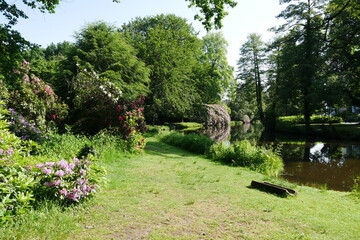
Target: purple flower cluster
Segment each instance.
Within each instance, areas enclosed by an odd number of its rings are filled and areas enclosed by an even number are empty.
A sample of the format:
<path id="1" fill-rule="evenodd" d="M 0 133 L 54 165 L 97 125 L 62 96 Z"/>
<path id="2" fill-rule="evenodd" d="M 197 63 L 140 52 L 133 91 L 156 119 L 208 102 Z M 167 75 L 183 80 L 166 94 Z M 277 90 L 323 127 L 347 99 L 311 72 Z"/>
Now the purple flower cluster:
<path id="1" fill-rule="evenodd" d="M 35 124 L 29 122 L 25 120 L 23 116 L 18 114 L 17 113 L 13 108 L 9 108 L 10 116 L 11 120 L 10 125 L 10 130 L 15 133 L 15 135 L 19 137 L 23 140 L 33 140 L 39 142 L 41 139 L 41 134 L 42 132 L 36 128 Z"/>
<path id="2" fill-rule="evenodd" d="M 61 199 L 68 199 L 77 202 L 81 199 L 84 198 L 94 192 L 95 192 L 96 184 L 90 184 L 89 181 L 88 174 L 90 162 L 87 160 L 80 160 L 76 158 L 73 158 L 72 161 L 61 160 L 57 162 L 51 162 L 41 163 L 34 166 L 39 172 L 40 177 L 42 177 L 41 183 L 47 188 L 55 189 L 55 195 Z"/>
<path id="3" fill-rule="evenodd" d="M 10 148 L 6 150 L 0 148 L 0 161 L 3 161 L 4 164 L 6 164 L 5 161 L 9 160 L 9 159 L 14 153 L 14 149 L 12 148 Z M 0 138 L 1 140 L 1 136 Z"/>

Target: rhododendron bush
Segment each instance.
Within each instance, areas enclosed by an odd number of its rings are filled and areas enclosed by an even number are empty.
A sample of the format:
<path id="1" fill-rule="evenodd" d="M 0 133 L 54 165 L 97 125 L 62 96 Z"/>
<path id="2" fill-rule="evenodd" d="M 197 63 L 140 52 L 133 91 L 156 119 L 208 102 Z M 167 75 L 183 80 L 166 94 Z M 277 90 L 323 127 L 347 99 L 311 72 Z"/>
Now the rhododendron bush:
<path id="1" fill-rule="evenodd" d="M 93 71 L 85 69 L 80 69 L 77 77 L 73 84 L 73 92 L 75 93 L 74 104 L 74 110 L 72 113 L 73 126 L 75 131 L 90 134 L 95 134 L 106 128 L 111 129 L 112 133 L 120 135 L 127 143 L 127 150 L 131 152 L 137 152 L 142 150 L 146 144 L 142 134 L 146 129 L 143 104 L 144 106 L 145 96 L 141 95 L 132 101 L 125 98 L 122 94 L 120 87 L 103 77 L 99 76 Z"/>
<path id="2" fill-rule="evenodd" d="M 9 93 L 8 107 L 10 108 L 13 128 L 19 130 L 19 128 L 28 128 L 32 125 L 32 131 L 30 128 L 28 132 L 18 132 L 14 130 L 17 136 L 26 138 L 30 138 L 34 136 L 34 131 L 38 134 L 48 132 L 54 129 L 59 122 L 66 116 L 68 107 L 63 103 L 62 103 L 51 87 L 33 74 L 30 73 L 30 67 L 28 62 L 24 61 L 19 69 L 20 70 L 14 70 L 14 74 L 18 75 L 20 79 L 12 88 L 13 88 Z"/>
<path id="3" fill-rule="evenodd" d="M 101 167 L 92 164 L 91 160 L 74 158 L 69 161 L 63 160 L 63 159 L 56 162 L 48 162 L 36 164 L 35 166 L 31 167 L 31 170 L 34 174 L 37 184 L 35 190 L 35 196 L 38 198 L 43 198 L 59 200 L 64 200 L 72 202 L 77 202 L 90 196 L 96 191 L 99 181 L 96 177 L 92 177 L 94 171 L 99 173 L 104 171 Z"/>
<path id="4" fill-rule="evenodd" d="M 94 71 L 79 70 L 78 76 L 74 79 L 71 91 L 73 95 L 72 104 L 70 108 L 60 100 L 49 85 L 31 73 L 29 63 L 24 61 L 18 71 L 14 69 L 14 74 L 19 77 L 18 81 L 12 83 L 0 81 L 1 94 L 0 99 L 0 222 L 13 221 L 14 216 L 23 213 L 28 209 L 39 205 L 45 200 L 65 205 L 78 203 L 91 197 L 105 181 L 104 177 L 106 172 L 99 161 L 110 139 L 113 149 L 135 153 L 141 152 L 145 145 L 145 140 L 142 134 L 146 129 L 143 111 L 145 96 L 141 95 L 135 99 L 129 100 L 122 96 L 121 88 L 105 78 L 99 77 Z M 66 123 L 70 125 L 66 134 L 57 134 L 57 127 L 61 124 Z M 71 130 L 77 133 L 84 133 L 85 135 L 72 135 Z M 67 146 L 72 145 L 71 151 Z M 106 143 L 103 148 L 101 142 Z M 73 138 L 67 137 L 70 133 Z M 66 143 L 59 141 L 65 139 Z"/>
<path id="5" fill-rule="evenodd" d="M 17 137 L 8 130 L 8 123 L 4 119 L 5 115 L 9 113 L 4 108 L 4 104 L 0 104 L 0 222 L 13 221 L 13 216 L 23 213 L 29 208 L 37 204 L 43 200 L 53 200 L 66 203 L 76 203 L 93 195 L 97 187 L 104 182 L 103 178 L 105 171 L 103 167 L 99 166 L 95 157 L 89 154 L 86 159 L 73 158 L 68 161 L 63 159 L 56 161 L 48 161 L 47 157 L 43 156 L 38 156 L 35 160 L 31 158 L 30 154 L 31 150 L 29 140 L 25 141 Z M 45 161 L 36 164 L 32 162 L 41 160 Z"/>

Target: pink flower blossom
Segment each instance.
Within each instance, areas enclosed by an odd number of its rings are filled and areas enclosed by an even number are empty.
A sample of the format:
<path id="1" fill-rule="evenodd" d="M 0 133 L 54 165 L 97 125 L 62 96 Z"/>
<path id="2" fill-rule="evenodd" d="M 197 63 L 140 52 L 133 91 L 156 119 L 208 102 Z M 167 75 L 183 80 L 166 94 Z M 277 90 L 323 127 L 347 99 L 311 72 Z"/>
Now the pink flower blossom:
<path id="1" fill-rule="evenodd" d="M 47 187 L 50 187 L 54 186 L 54 183 L 50 182 L 46 182 L 43 184 Z"/>
<path id="2" fill-rule="evenodd" d="M 72 159 L 76 165 L 80 164 L 81 163 L 79 159 L 75 157 Z"/>
<path id="3" fill-rule="evenodd" d="M 76 202 L 78 202 L 78 198 L 80 198 L 80 195 L 74 191 L 75 192 L 69 192 L 64 196 L 67 198 Z"/>
<path id="4" fill-rule="evenodd" d="M 68 166 L 69 169 L 72 170 L 75 168 L 75 163 L 69 163 Z"/>
<path id="5" fill-rule="evenodd" d="M 67 195 L 68 192 L 67 191 L 64 187 L 63 189 L 59 191 L 60 194 Z"/>
<path id="6" fill-rule="evenodd" d="M 48 167 L 51 167 L 55 165 L 55 162 L 47 162 L 44 164 Z"/>
<path id="7" fill-rule="evenodd" d="M 12 148 L 8 149 L 5 153 L 8 155 L 10 155 L 14 154 L 14 150 Z"/>
<path id="8" fill-rule="evenodd" d="M 61 181 L 62 180 L 58 179 L 54 181 L 53 185 L 56 186 L 60 186 L 61 185 Z"/>
<path id="9" fill-rule="evenodd" d="M 52 170 L 47 168 L 44 168 L 43 171 L 43 173 L 47 174 L 45 175 L 50 175 L 52 172 Z"/>
<path id="10" fill-rule="evenodd" d="M 57 170 L 59 171 L 56 171 L 55 175 L 59 177 L 63 177 L 65 174 L 66 173 L 62 170 Z"/>
<path id="11" fill-rule="evenodd" d="M 40 163 L 34 166 L 40 169 L 41 169 L 45 166 L 44 165 L 43 163 Z"/>
<path id="12" fill-rule="evenodd" d="M 82 169 L 80 169 L 79 173 L 83 176 L 87 175 L 86 174 L 86 170 Z"/>
<path id="13" fill-rule="evenodd" d="M 65 170 L 66 169 L 68 168 L 68 162 L 65 160 L 61 160 L 57 162 L 56 165 Z"/>

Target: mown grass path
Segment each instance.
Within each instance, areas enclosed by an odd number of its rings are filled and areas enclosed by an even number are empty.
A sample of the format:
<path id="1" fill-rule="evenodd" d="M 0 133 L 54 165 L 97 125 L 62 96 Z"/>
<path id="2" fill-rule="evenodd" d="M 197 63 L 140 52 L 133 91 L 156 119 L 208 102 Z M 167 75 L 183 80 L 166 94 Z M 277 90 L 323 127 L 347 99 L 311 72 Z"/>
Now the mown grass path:
<path id="1" fill-rule="evenodd" d="M 145 154 L 129 159 L 118 156 L 114 153 L 108 156 L 108 162 L 110 183 L 107 189 L 99 193 L 95 204 L 87 209 L 77 220 L 81 227 L 73 232 L 68 239 L 327 239 L 360 239 L 360 200 L 347 193 L 320 190 L 304 187 L 296 187 L 299 196 L 283 198 L 249 188 L 251 180 L 266 180 L 263 175 L 238 168 L 220 165 L 203 158 L 158 142 L 150 138 Z M 291 188 L 295 185 L 286 184 Z"/>

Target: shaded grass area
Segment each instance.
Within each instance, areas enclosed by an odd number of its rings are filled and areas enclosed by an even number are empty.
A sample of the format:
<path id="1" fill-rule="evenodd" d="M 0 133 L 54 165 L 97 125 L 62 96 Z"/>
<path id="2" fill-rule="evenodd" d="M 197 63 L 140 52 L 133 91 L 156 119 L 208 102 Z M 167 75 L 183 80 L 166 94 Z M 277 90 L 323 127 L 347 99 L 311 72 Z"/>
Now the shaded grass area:
<path id="1" fill-rule="evenodd" d="M 66 213 L 44 213 L 42 218 L 27 222 L 16 230 L 23 233 L 12 238 L 10 231 L 7 239 L 358 239 L 360 232 L 358 221 L 360 217 L 360 200 L 349 193 L 327 191 L 300 186 L 268 178 L 263 175 L 240 168 L 220 165 L 198 156 L 159 142 L 153 138 L 149 138 L 145 154 L 133 157 L 124 155 L 112 150 L 104 155 L 108 169 L 109 183 L 107 189 L 100 192 L 92 206 Z M 249 188 L 251 180 L 270 181 L 298 190 L 298 196 L 284 198 Z M 49 231 L 36 235 L 33 226 L 40 225 Z M 28 229 L 32 234 L 26 233 L 24 229 Z"/>

